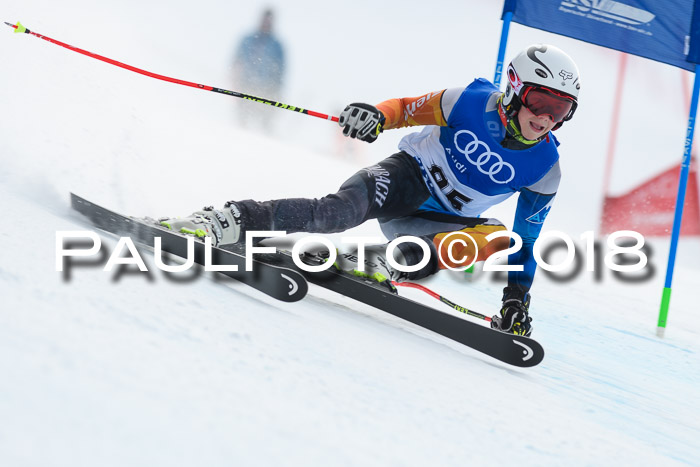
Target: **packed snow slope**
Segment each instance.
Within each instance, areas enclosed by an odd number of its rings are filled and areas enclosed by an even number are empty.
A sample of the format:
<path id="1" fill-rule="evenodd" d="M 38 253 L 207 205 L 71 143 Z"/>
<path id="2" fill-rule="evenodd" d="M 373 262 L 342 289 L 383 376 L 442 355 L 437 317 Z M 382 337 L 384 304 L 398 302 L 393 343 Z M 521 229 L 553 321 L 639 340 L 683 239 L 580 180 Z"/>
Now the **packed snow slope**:
<path id="1" fill-rule="evenodd" d="M 650 261 L 640 282 L 626 283 L 604 268 L 595 273 L 581 271 L 563 282 L 538 272 L 533 291 L 534 336 L 548 352 L 541 366 L 517 370 L 389 315 L 315 287 L 301 303 L 278 303 L 238 283 L 192 272 L 179 279 L 156 270 L 151 254 L 143 251 L 150 273 L 102 270 L 106 257 L 56 272 L 56 231 L 94 230 L 68 206 L 70 190 L 122 213 L 138 216 L 183 215 L 230 199 L 321 196 L 334 190 L 354 171 L 390 155 L 406 130 L 387 132 L 373 145 L 340 142 L 335 124 L 275 109 L 272 129 L 243 128 L 235 117 L 236 99 L 149 79 L 7 29 L 0 30 L 3 71 L 0 75 L 1 143 L 0 202 L 4 228 L 0 229 L 0 466 L 305 465 L 697 465 L 700 454 L 700 397 L 698 306 L 700 241 L 681 241 L 666 339 L 654 336 L 668 249 L 666 239 L 650 239 Z M 288 51 L 289 67 L 284 102 L 336 115 L 348 101 L 373 102 L 467 84 L 476 76 L 492 77 L 499 34 L 501 2 L 355 2 L 306 1 L 277 3 L 278 31 Z M 134 1 L 28 1 L 3 3 L 3 21 L 22 21 L 30 30 L 161 74 L 229 89 L 231 58 L 236 41 L 256 24 L 263 5 L 257 3 Z M 534 41 L 556 43 L 576 58 L 584 77 L 578 115 L 559 131 L 564 179 L 545 230 L 563 230 L 582 248 L 581 233 L 598 228 L 601 183 L 617 61 L 617 53 L 513 25 L 507 56 Z M 681 159 L 686 114 L 681 91 L 682 73 L 668 66 L 632 59 L 633 79 L 626 88 L 613 189 L 622 192 Z M 492 275 L 442 272 L 425 283 L 449 298 L 489 314 L 497 311 L 503 282 Z M 511 223 L 513 202 L 488 213 Z M 376 222 L 367 222 L 351 234 L 379 235 Z M 102 234 L 104 255 L 112 253 L 117 240 Z M 401 292 L 439 308 L 441 303 L 412 291 Z"/>

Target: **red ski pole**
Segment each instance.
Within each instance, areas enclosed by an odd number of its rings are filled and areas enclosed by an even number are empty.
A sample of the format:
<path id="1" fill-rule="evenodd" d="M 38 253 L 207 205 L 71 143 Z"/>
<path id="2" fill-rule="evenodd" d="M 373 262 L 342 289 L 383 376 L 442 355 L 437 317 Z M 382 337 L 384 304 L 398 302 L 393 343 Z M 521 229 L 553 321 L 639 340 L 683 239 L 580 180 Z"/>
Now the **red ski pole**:
<path id="1" fill-rule="evenodd" d="M 302 108 L 259 97 L 215 87 L 209 86 L 169 77 L 138 68 L 88 51 L 76 47 L 31 31 L 24 26 L 19 22 L 15 25 L 5 22 L 5 24 L 15 29 L 14 33 L 26 33 L 81 54 L 149 77 L 177 84 L 214 92 L 244 99 L 296 112 L 331 121 L 338 122 L 338 117 L 328 115 Z"/>
<path id="2" fill-rule="evenodd" d="M 398 286 L 417 289 L 422 291 L 435 298 L 458 311 L 466 314 L 486 321 L 491 323 L 492 318 L 456 304 L 450 300 L 426 287 L 416 283 L 406 282 L 392 282 L 393 285 Z"/>

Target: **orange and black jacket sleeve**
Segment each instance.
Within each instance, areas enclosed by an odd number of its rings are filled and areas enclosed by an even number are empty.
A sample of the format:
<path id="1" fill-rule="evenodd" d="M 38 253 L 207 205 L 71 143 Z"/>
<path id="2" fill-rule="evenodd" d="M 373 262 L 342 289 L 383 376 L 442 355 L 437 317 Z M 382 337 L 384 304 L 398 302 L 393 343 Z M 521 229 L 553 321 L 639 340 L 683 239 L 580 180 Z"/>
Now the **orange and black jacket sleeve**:
<path id="1" fill-rule="evenodd" d="M 429 125 L 446 126 L 447 124 L 441 105 L 442 97 L 445 90 L 433 92 L 418 97 L 402 98 L 390 99 L 382 102 L 376 106 L 386 118 L 383 129 L 394 129 L 412 126 Z"/>

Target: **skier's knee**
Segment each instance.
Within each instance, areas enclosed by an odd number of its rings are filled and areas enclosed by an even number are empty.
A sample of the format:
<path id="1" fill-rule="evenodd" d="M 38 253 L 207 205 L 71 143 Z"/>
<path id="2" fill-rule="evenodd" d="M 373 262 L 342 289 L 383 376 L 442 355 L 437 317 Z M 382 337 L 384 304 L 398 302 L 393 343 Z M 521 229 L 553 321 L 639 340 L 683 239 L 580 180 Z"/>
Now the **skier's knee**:
<path id="1" fill-rule="evenodd" d="M 336 193 L 328 195 L 320 199 L 316 204 L 314 211 L 314 219 L 316 223 L 324 225 L 324 231 L 331 232 L 340 232 L 358 226 L 368 219 L 369 205 L 367 198 L 366 192 L 359 190 L 342 190 Z"/>
<path id="2" fill-rule="evenodd" d="M 510 237 L 500 237 L 490 241 L 485 238 L 493 233 L 507 230 L 501 223 L 488 223 L 466 228 L 459 231 L 439 233 L 431 239 L 439 258 L 439 267 L 444 269 L 464 267 L 477 261 L 483 261 L 495 252 L 504 250 L 509 247 Z"/>

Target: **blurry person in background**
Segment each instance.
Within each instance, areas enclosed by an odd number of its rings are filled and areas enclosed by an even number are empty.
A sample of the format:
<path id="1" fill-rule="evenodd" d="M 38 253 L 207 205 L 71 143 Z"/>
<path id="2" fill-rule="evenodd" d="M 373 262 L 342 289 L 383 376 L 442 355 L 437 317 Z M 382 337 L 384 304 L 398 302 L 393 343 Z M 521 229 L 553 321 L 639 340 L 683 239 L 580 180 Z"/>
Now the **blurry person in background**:
<path id="1" fill-rule="evenodd" d="M 260 24 L 257 30 L 243 38 L 237 49 L 233 66 L 234 80 L 234 89 L 243 93 L 274 100 L 279 100 L 285 71 L 285 56 L 283 46 L 273 33 L 274 13 L 272 9 L 266 8 L 263 13 Z M 264 106 L 250 102 L 241 101 L 237 107 L 238 118 L 241 124 L 255 123 L 268 129 L 270 125 L 272 114 L 270 109 Z"/>

